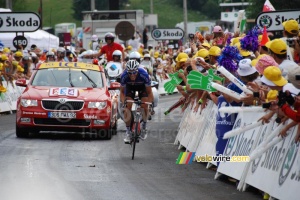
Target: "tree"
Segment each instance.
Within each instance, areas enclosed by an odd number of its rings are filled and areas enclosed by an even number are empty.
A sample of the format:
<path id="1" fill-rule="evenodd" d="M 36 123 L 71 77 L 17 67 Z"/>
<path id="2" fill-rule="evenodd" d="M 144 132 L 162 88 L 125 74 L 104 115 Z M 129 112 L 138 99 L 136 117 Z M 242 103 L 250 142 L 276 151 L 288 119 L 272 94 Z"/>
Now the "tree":
<path id="1" fill-rule="evenodd" d="M 72 7 L 74 11 L 73 16 L 74 18 L 78 20 L 82 20 L 83 18 L 82 11 L 90 11 L 91 9 L 91 4 L 90 0 L 73 0 L 73 7 Z M 95 0 L 95 6 L 96 10 L 108 10 L 109 7 L 108 0 Z"/>

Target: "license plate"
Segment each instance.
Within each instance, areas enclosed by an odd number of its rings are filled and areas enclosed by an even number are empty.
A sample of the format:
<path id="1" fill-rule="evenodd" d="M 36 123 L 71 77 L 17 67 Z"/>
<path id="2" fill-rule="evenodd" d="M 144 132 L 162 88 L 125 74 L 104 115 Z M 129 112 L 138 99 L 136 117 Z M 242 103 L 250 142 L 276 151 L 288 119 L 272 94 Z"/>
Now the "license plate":
<path id="1" fill-rule="evenodd" d="M 48 112 L 48 118 L 76 118 L 76 113 L 66 112 Z"/>

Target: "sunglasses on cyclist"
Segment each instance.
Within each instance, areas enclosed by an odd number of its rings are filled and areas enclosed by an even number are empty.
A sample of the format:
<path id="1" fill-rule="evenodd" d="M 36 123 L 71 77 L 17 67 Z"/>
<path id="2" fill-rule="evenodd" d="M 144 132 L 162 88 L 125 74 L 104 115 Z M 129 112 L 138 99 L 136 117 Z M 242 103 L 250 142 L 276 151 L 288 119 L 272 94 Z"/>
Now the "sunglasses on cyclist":
<path id="1" fill-rule="evenodd" d="M 130 75 L 134 75 L 138 73 L 138 71 L 128 71 L 129 76 Z"/>

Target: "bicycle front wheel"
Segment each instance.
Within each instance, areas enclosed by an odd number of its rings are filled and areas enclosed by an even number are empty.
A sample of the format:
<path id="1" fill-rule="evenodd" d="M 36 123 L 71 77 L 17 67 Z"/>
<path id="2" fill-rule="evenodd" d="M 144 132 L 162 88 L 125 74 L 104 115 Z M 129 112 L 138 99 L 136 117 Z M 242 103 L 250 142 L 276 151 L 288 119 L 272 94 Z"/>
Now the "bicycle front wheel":
<path id="1" fill-rule="evenodd" d="M 132 160 L 134 160 L 135 151 L 136 143 L 138 139 L 138 131 L 139 123 L 141 122 L 135 122 L 134 125 L 133 140 L 133 147 L 132 156 Z"/>

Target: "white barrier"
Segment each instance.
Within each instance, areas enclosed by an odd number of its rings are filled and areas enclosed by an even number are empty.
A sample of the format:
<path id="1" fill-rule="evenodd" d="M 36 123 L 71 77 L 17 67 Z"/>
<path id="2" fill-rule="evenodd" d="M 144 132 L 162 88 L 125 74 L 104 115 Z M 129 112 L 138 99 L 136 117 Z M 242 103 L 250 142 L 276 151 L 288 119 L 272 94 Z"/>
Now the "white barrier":
<path id="1" fill-rule="evenodd" d="M 268 193 L 272 197 L 280 199 L 290 199 L 294 200 L 299 199 L 298 190 L 300 187 L 300 152 L 299 143 L 294 143 L 294 138 L 298 129 L 294 127 L 288 131 L 288 136 L 284 138 L 276 144 L 272 146 L 264 153 L 259 157 L 253 161 L 249 162 L 220 162 L 216 175 L 221 174 L 225 174 L 240 181 L 237 189 L 244 191 L 249 184 L 250 185 Z M 183 116 L 175 143 L 185 147 L 187 151 L 196 152 L 196 156 L 203 155 L 216 155 L 215 147 L 217 140 L 215 130 L 217 107 L 210 101 L 207 107 L 201 113 L 192 113 L 191 107 L 187 108 Z M 270 135 L 278 126 L 273 119 L 270 123 L 263 125 L 259 125 L 253 129 L 247 130 L 240 134 L 230 138 L 224 151 L 224 156 L 248 156 L 260 145 L 270 139 Z M 254 123 L 266 113 L 262 112 L 240 112 L 237 117 L 234 127 L 234 129 Z"/>
<path id="2" fill-rule="evenodd" d="M 16 110 L 17 98 L 21 95 L 25 88 L 16 86 L 14 80 L 13 83 L 2 81 L 3 87 L 5 87 L 7 91 L 6 92 L 1 94 L 0 103 L 0 113 L 3 112 L 11 112 Z"/>

